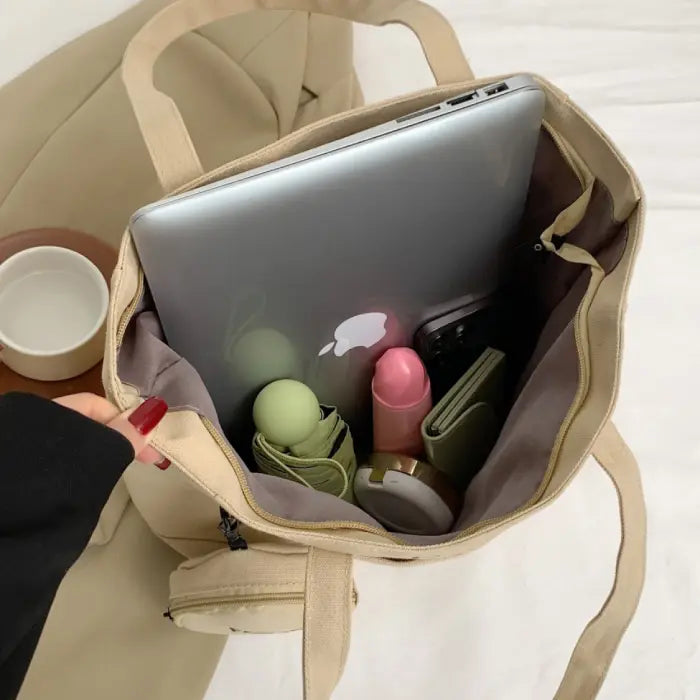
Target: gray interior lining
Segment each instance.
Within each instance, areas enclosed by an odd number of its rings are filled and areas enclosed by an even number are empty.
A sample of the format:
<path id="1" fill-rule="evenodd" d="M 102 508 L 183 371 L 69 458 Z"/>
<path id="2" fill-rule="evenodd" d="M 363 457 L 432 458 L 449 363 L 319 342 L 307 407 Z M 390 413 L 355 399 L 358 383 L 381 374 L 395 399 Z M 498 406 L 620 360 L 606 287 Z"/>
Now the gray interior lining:
<path id="1" fill-rule="evenodd" d="M 436 537 L 398 535 L 409 544 L 430 544 L 451 539 L 454 533 L 487 518 L 505 515 L 530 500 L 542 482 L 557 434 L 576 393 L 578 378 L 578 358 L 574 340 L 573 318 L 586 289 L 591 271 L 547 253 L 513 272 L 513 285 L 528 328 L 521 334 L 527 357 L 513 404 L 497 442 L 486 463 L 465 494 L 465 506 L 451 533 Z M 210 419 L 220 430 L 214 406 L 195 368 L 168 347 L 147 290 L 127 329 L 117 360 L 120 379 L 137 388 L 142 396 L 157 394 L 166 399 L 171 407 L 190 407 Z M 310 522 L 353 521 L 381 528 L 380 524 L 359 508 L 337 498 L 276 477 L 252 472 L 244 465 L 249 487 L 256 501 L 267 512 L 286 519 Z M 542 130 L 533 175 L 520 233 L 523 242 L 531 241 L 581 193 L 581 186 L 547 132 Z M 607 272 L 619 261 L 626 243 L 626 227 L 614 220 L 610 193 L 597 181 L 585 217 L 567 239 L 595 254 Z"/>

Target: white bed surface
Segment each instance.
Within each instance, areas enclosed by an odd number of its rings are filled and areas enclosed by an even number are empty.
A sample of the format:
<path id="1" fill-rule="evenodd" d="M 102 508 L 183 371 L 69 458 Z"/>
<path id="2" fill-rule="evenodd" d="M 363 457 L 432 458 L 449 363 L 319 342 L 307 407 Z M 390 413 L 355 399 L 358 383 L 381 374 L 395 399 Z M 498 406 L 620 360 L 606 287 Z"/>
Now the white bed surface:
<path id="1" fill-rule="evenodd" d="M 556 0 L 444 0 L 434 3 L 451 19 L 478 76 L 529 70 L 549 77 L 591 114 L 619 145 L 642 179 L 648 199 L 646 234 L 630 294 L 623 382 L 615 420 L 640 460 L 649 512 L 649 555 L 646 587 L 637 615 L 625 637 L 599 697 L 607 699 L 700 699 L 700 438 L 698 402 L 700 381 L 700 3 L 696 0 Z M 363 697 L 390 700 L 455 699 L 502 700 L 545 699 L 553 695 L 579 632 L 602 603 L 611 582 L 619 531 L 614 493 L 605 476 L 591 461 L 554 507 L 516 527 L 473 555 L 438 565 L 401 569 L 358 563 L 355 576 L 360 595 L 347 669 L 335 696 L 339 700 Z M 128 0 L 31 0 L 4 0 L 0 5 L 0 82 L 7 80 L 55 47 L 129 6 Z M 301 635 L 296 633 L 278 636 L 231 636 L 206 700 L 301 698 Z M 405 29 L 357 28 L 357 64 L 367 101 L 427 85 L 431 79 L 416 43 Z"/>

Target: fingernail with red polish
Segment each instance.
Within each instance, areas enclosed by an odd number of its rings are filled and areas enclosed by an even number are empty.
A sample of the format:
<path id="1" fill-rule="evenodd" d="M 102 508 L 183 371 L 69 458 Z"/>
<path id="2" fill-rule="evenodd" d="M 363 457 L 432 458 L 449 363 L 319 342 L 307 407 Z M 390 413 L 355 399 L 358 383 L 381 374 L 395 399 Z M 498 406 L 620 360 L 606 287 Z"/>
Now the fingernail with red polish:
<path id="1" fill-rule="evenodd" d="M 128 421 L 132 424 L 141 435 L 146 435 L 152 431 L 162 419 L 168 410 L 168 405 L 161 397 L 150 397 L 145 401 L 128 417 Z"/>
<path id="2" fill-rule="evenodd" d="M 164 457 L 159 461 L 155 463 L 156 467 L 161 470 L 165 470 L 171 465 L 171 461 L 167 458 Z"/>

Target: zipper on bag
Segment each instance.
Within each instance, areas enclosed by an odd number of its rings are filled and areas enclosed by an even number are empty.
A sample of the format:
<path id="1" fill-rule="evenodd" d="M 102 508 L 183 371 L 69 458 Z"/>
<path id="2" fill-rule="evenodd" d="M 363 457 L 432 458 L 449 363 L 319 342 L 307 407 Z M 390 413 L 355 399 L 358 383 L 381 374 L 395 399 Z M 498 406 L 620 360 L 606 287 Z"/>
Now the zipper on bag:
<path id="1" fill-rule="evenodd" d="M 238 520 L 232 516 L 224 509 L 219 507 L 221 518 L 218 528 L 222 533 L 227 541 L 230 550 L 235 551 L 248 549 L 247 541 L 239 534 Z"/>
<path id="2" fill-rule="evenodd" d="M 303 592 L 246 594 L 212 597 L 201 596 L 172 602 L 163 616 L 173 621 L 175 616 L 185 613 L 207 612 L 229 606 L 241 606 L 271 603 L 286 605 L 304 605 L 305 593 Z M 357 605 L 357 594 L 353 589 L 352 596 L 353 605 Z"/>

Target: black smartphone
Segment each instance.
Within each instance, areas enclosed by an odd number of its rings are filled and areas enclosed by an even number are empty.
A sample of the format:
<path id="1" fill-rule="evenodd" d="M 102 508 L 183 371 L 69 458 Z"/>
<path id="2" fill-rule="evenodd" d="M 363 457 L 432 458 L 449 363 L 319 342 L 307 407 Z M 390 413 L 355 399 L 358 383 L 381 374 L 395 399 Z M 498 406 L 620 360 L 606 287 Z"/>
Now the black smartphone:
<path id="1" fill-rule="evenodd" d="M 487 347 L 491 347 L 504 350 L 504 334 L 508 328 L 507 307 L 499 296 L 489 296 L 460 307 L 425 323 L 415 333 L 414 346 L 425 365 L 431 381 L 434 402 L 438 402 L 476 360 Z"/>

